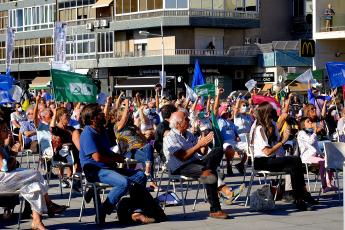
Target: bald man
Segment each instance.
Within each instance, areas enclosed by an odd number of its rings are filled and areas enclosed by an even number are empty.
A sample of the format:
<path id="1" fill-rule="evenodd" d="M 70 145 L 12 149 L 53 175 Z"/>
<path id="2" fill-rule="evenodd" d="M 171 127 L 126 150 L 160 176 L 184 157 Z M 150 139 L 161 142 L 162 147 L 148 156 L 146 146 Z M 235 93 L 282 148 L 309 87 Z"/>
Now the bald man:
<path id="1" fill-rule="evenodd" d="M 222 148 L 214 148 L 211 152 L 207 153 L 207 147 L 213 140 L 214 135 L 211 131 L 207 136 L 203 136 L 198 139 L 191 133 L 187 130 L 189 127 L 189 119 L 186 113 L 182 111 L 172 113 L 169 123 L 171 130 L 168 135 L 164 137 L 163 144 L 163 151 L 167 159 L 168 169 L 170 170 L 171 174 L 182 175 L 189 177 L 198 178 L 200 182 L 204 183 L 207 191 L 207 194 L 210 205 L 210 217 L 218 219 L 225 219 L 229 216 L 224 212 L 221 209 L 218 196 L 217 183 L 217 173 L 216 171 L 223 157 L 223 152 Z M 198 154 L 206 156 L 201 161 Z"/>

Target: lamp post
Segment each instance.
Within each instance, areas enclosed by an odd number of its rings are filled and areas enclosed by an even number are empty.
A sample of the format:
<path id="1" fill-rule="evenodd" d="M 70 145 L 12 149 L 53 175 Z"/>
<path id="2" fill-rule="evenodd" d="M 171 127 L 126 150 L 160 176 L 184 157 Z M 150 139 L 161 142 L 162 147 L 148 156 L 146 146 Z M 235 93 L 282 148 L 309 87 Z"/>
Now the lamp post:
<path id="1" fill-rule="evenodd" d="M 148 37 L 149 36 L 161 37 L 161 70 L 161 74 L 160 78 L 162 86 L 161 93 L 161 97 L 163 97 L 164 87 L 165 89 L 166 80 L 164 68 L 164 42 L 163 25 L 163 21 L 161 21 L 161 33 L 159 34 L 151 33 L 147 31 L 139 31 L 139 33 L 140 35 Z"/>

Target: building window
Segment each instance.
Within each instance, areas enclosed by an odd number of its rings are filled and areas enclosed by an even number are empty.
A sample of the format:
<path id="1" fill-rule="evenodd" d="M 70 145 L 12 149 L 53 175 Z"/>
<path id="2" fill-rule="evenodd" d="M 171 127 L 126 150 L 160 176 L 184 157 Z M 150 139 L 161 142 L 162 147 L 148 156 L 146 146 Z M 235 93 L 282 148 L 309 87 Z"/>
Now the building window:
<path id="1" fill-rule="evenodd" d="M 8 11 L 0 11 L 0 30 L 5 29 L 7 28 L 8 22 Z"/>
<path id="2" fill-rule="evenodd" d="M 93 34 L 80 34 L 78 35 L 73 35 L 67 36 L 66 43 L 66 55 L 72 59 L 76 58 L 77 59 L 87 59 L 94 58 L 95 52 L 95 35 Z"/>
<path id="3" fill-rule="evenodd" d="M 29 7 L 18 9 L 9 10 L 9 18 L 10 16 L 9 25 L 10 27 L 14 28 L 18 31 L 28 31 L 42 29 L 53 28 L 54 20 L 55 5 L 45 5 Z"/>
<path id="4" fill-rule="evenodd" d="M 93 0 L 74 0 L 72 1 L 66 1 L 59 3 L 59 21 L 65 21 L 63 22 L 74 21 L 84 19 L 92 19 L 96 18 L 96 9 L 91 7 L 97 1 Z"/>
<path id="5" fill-rule="evenodd" d="M 98 53 L 109 53 L 113 52 L 114 34 L 113 32 L 101 32 L 97 34 L 97 43 Z"/>

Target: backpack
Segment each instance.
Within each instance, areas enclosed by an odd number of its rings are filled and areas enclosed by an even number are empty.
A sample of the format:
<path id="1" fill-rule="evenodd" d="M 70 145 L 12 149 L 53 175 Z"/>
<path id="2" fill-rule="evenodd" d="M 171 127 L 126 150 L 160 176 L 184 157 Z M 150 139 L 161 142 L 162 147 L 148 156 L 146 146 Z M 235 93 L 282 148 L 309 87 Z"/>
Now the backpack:
<path id="1" fill-rule="evenodd" d="M 271 210 L 275 208 L 275 202 L 274 202 L 272 193 L 270 187 L 270 185 L 264 185 L 251 194 L 250 199 L 250 209 L 253 211 L 262 211 Z"/>

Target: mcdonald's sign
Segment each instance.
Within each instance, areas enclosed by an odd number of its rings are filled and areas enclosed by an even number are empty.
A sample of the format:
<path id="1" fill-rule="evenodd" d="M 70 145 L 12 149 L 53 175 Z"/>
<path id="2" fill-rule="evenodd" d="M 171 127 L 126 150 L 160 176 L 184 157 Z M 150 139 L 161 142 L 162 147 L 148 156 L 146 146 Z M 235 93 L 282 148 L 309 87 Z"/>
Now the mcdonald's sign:
<path id="1" fill-rule="evenodd" d="M 300 56 L 303 57 L 314 57 L 315 55 L 315 41 L 313 40 L 301 39 L 300 42 L 300 47 L 299 52 L 300 50 Z"/>

